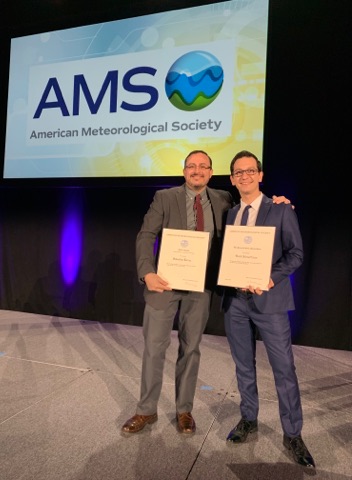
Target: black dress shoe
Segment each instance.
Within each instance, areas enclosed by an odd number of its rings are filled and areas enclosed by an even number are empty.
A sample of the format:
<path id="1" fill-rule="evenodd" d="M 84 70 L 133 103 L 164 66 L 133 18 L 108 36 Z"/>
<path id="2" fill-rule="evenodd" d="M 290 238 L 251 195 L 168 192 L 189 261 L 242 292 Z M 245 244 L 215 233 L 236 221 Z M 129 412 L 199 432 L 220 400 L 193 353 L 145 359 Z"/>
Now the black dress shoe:
<path id="1" fill-rule="evenodd" d="M 283 443 L 286 448 L 291 451 L 295 462 L 305 467 L 310 468 L 315 468 L 315 463 L 313 458 L 306 446 L 301 436 L 291 437 L 284 435 L 283 439 Z"/>
<path id="2" fill-rule="evenodd" d="M 227 441 L 229 441 L 233 443 L 240 443 L 245 442 L 249 433 L 256 432 L 258 429 L 258 425 L 257 420 L 251 421 L 242 418 L 239 422 L 235 427 L 229 434 L 227 437 Z"/>

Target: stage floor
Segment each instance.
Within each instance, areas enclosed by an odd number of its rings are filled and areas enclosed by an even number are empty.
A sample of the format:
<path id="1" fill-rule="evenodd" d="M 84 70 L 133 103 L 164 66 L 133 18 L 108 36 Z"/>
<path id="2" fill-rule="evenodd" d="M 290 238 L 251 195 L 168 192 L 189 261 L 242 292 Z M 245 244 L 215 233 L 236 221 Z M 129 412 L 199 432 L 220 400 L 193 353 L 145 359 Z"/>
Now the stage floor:
<path id="1" fill-rule="evenodd" d="M 5 480 L 207 480 L 300 480 L 310 473 L 295 464 L 283 446 L 276 394 L 271 371 L 262 342 L 258 341 L 258 380 L 260 399 L 259 432 L 251 435 L 246 443 L 239 445 L 228 444 L 224 439 L 239 419 L 239 397 L 234 376 L 234 366 L 226 339 L 220 336 L 204 335 L 201 347 L 202 356 L 193 415 L 197 424 L 197 433 L 191 437 L 178 434 L 175 427 L 174 384 L 174 364 L 178 347 L 177 332 L 173 332 L 166 360 L 163 388 L 158 410 L 159 421 L 138 434 L 126 436 L 119 431 L 125 420 L 134 414 L 138 398 L 143 340 L 141 327 L 93 322 L 0 310 L 0 479 Z M 304 415 L 303 437 L 316 462 L 316 479 L 344 480 L 352 478 L 352 352 L 293 346 L 301 390 Z"/>

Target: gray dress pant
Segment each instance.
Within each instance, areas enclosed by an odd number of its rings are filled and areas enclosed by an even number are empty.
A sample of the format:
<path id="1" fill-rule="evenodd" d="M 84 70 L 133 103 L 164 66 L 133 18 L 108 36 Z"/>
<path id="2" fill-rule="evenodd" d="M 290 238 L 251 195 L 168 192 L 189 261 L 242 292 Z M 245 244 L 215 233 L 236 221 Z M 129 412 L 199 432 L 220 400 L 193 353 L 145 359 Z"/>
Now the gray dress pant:
<path id="1" fill-rule="evenodd" d="M 165 310 L 157 310 L 146 303 L 143 320 L 143 332 L 145 344 L 143 356 L 140 400 L 137 406 L 136 414 L 147 415 L 156 413 L 159 398 L 161 392 L 166 351 L 171 342 L 171 334 L 176 313 L 179 309 L 178 330 L 179 348 L 175 371 L 175 384 L 176 412 L 180 413 L 192 411 L 198 375 L 200 360 L 200 351 L 199 346 L 208 319 L 211 295 L 210 291 L 200 292 L 173 291 L 172 299 Z"/>

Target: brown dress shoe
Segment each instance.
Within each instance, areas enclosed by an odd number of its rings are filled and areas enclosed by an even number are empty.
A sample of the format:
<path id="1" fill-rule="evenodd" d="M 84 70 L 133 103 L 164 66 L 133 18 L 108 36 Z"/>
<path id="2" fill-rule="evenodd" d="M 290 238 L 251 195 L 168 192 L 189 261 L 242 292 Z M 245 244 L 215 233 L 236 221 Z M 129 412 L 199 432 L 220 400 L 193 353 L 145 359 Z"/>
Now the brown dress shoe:
<path id="1" fill-rule="evenodd" d="M 136 433 L 144 429 L 144 428 L 147 424 L 151 424 L 157 421 L 158 417 L 156 413 L 155 414 L 149 415 L 143 415 L 135 414 L 134 416 L 127 420 L 127 421 L 122 427 L 122 432 L 129 433 Z"/>
<path id="2" fill-rule="evenodd" d="M 182 413 L 178 413 L 176 414 L 177 426 L 179 432 L 181 433 L 188 434 L 195 433 L 196 429 L 196 425 L 191 413 L 189 412 L 186 412 Z"/>

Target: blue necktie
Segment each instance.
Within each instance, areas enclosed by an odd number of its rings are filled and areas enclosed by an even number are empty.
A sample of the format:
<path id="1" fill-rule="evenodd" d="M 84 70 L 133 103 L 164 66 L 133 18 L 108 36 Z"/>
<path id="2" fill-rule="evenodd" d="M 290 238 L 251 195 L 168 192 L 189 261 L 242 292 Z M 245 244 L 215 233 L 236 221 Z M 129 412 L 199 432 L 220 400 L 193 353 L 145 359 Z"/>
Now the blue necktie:
<path id="1" fill-rule="evenodd" d="M 247 225 L 249 213 L 249 209 L 251 208 L 251 205 L 247 205 L 244 209 L 241 220 L 240 225 Z"/>

